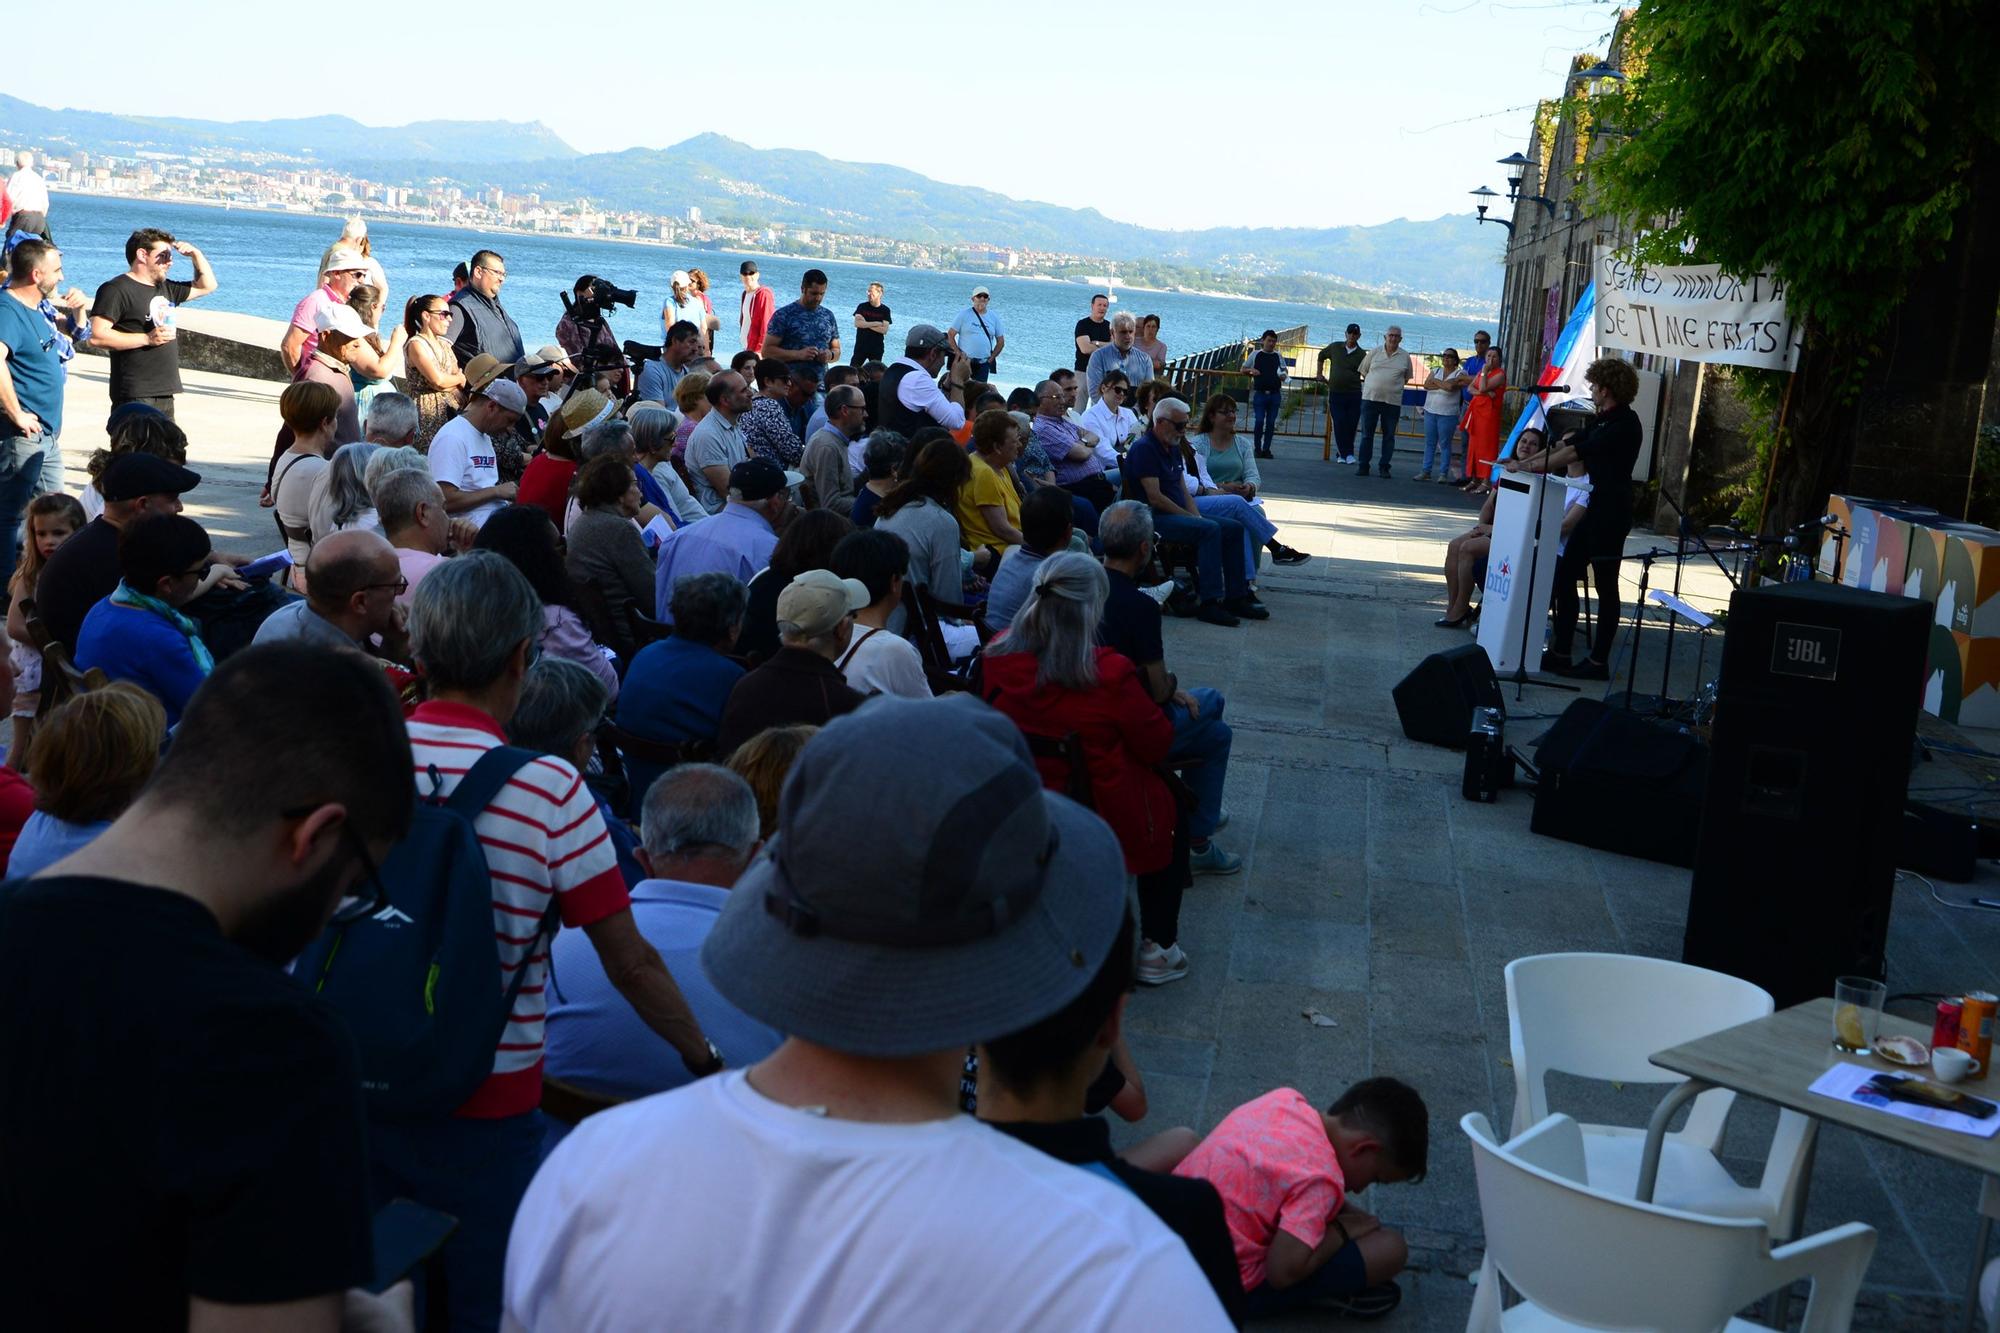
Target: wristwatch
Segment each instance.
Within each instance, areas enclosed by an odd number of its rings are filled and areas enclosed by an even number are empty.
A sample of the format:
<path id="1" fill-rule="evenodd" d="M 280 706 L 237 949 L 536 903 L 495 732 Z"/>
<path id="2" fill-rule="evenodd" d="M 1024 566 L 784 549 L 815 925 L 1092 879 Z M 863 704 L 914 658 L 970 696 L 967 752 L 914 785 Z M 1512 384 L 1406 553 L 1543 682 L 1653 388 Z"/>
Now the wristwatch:
<path id="1" fill-rule="evenodd" d="M 699 1066 L 688 1066 L 689 1072 L 698 1078 L 708 1076 L 721 1071 L 725 1066 L 725 1060 L 721 1052 L 712 1040 L 704 1039 L 709 1059 Z"/>

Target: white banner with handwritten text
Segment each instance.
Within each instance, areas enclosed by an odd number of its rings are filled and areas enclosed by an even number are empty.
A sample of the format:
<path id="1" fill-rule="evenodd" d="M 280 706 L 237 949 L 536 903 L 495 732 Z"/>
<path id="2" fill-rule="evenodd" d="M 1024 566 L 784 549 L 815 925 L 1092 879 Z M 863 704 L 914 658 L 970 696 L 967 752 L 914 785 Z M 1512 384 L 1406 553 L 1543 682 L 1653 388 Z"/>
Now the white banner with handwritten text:
<path id="1" fill-rule="evenodd" d="M 1596 319 L 1598 344 L 1603 347 L 1658 354 L 1680 359 L 1794 371 L 1803 331 L 1787 314 L 1784 283 L 1768 274 L 1742 278 L 1726 274 L 1716 265 L 1638 267 L 1628 255 L 1601 245 L 1595 251 Z"/>

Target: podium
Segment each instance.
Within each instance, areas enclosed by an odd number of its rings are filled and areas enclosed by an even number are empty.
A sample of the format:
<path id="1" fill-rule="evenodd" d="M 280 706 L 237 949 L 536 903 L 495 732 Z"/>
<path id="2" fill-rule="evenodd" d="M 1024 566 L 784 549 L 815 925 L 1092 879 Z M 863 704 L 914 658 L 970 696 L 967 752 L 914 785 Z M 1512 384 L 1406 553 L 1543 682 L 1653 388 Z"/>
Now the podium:
<path id="1" fill-rule="evenodd" d="M 1487 651 L 1497 676 L 1510 676 L 1521 666 L 1525 630 L 1529 672 L 1538 670 L 1544 636 L 1538 631 L 1550 601 L 1569 479 L 1563 476 L 1495 470 L 1493 484 L 1498 494 L 1476 641 Z M 1536 513 L 1541 510 L 1541 550 L 1535 554 Z"/>

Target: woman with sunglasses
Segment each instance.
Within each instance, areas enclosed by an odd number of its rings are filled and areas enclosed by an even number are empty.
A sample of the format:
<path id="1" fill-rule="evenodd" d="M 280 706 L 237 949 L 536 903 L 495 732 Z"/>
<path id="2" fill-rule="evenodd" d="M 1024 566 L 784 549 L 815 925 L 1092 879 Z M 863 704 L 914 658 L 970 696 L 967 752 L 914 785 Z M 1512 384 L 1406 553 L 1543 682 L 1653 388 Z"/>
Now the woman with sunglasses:
<path id="1" fill-rule="evenodd" d="M 1120 469 L 1125 451 L 1143 428 L 1138 417 L 1129 404 L 1133 392 L 1129 377 L 1121 370 L 1106 371 L 1099 383 L 1098 395 L 1082 415 L 1080 426 L 1097 437 L 1096 454 L 1105 463 L 1107 480 L 1115 489 L 1121 483 Z"/>
<path id="2" fill-rule="evenodd" d="M 408 340 L 403 349 L 409 396 L 417 403 L 419 423 L 414 447 L 426 452 L 434 435 L 463 405 L 466 380 L 453 349 L 444 335 L 450 320 L 451 308 L 447 299 L 436 294 L 414 295 L 407 304 L 403 324 Z"/>

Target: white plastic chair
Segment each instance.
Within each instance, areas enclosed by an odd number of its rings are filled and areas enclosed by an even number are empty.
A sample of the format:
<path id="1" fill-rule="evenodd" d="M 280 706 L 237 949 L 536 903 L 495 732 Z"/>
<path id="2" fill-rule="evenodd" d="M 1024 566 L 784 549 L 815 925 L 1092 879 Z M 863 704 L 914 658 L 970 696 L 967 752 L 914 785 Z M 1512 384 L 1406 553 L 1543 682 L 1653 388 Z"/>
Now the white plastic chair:
<path id="1" fill-rule="evenodd" d="M 1757 1220 L 1705 1216 L 1620 1198 L 1582 1183 L 1586 1136 L 1568 1116 L 1553 1115 L 1506 1144 L 1499 1143 L 1485 1117 L 1475 1111 L 1460 1121 L 1472 1147 L 1487 1249 L 1467 1333 L 1518 1333 L 1573 1329 L 1646 1330 L 1650 1333 L 1742 1333 L 1767 1327 L 1734 1317 L 1734 1312 L 1803 1278 L 1814 1284 L 1800 1333 L 1845 1333 L 1877 1237 L 1872 1227 L 1852 1222 L 1772 1250 L 1768 1230 Z M 1502 1276 L 1525 1300 L 1503 1312 L 1500 1306 Z"/>
<path id="2" fill-rule="evenodd" d="M 1674 1085 L 1686 1080 L 1649 1062 L 1651 1054 L 1773 1013 L 1773 998 L 1760 987 L 1725 974 L 1666 960 L 1620 954 L 1564 953 L 1524 957 L 1508 964 L 1505 973 L 1516 1096 L 1511 1125 L 1516 1134 L 1551 1115 L 1544 1082 L 1550 1071 L 1629 1084 Z M 1692 1212 L 1761 1220 L 1778 1240 L 1793 1239 L 1798 1204 L 1816 1132 L 1814 1119 L 1782 1110 L 1758 1187 L 1738 1185 L 1716 1156 L 1735 1093 L 1720 1089 L 1702 1093 L 1689 1106 L 1685 1128 L 1666 1136 L 1652 1202 Z M 1583 1125 L 1588 1182 L 1594 1188 L 1635 1199 L 1645 1136 L 1644 1127 Z"/>

